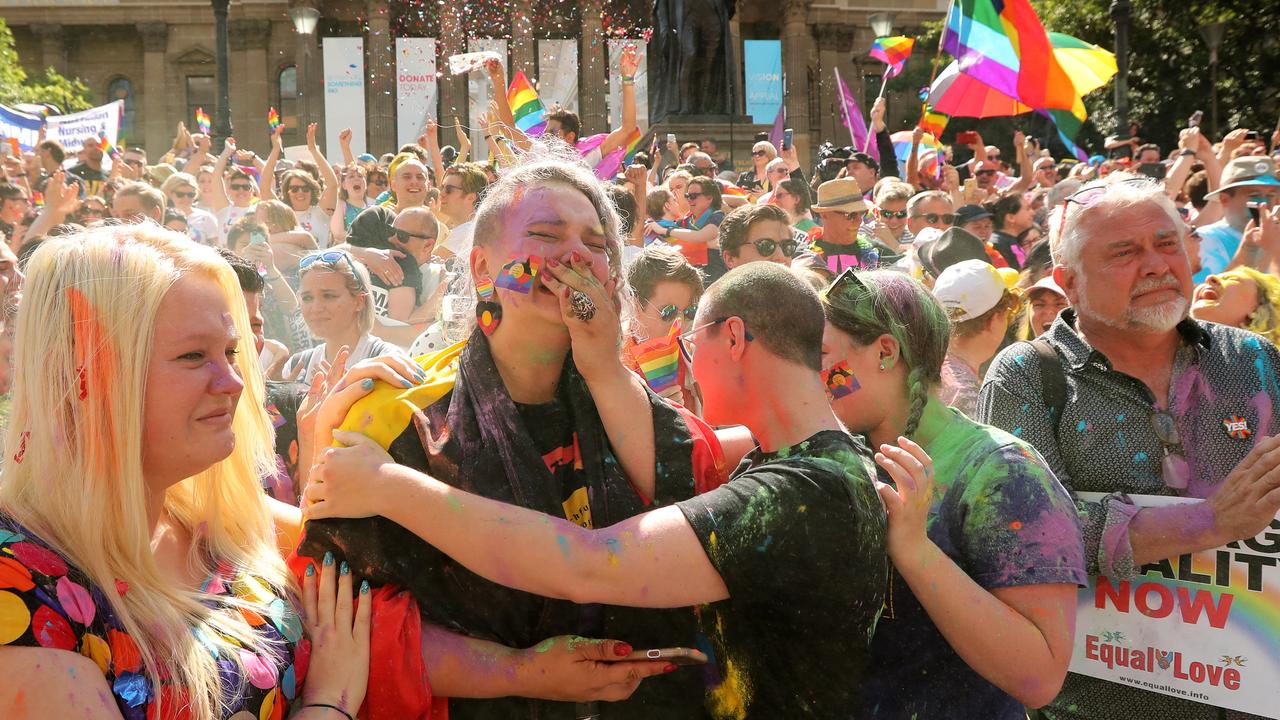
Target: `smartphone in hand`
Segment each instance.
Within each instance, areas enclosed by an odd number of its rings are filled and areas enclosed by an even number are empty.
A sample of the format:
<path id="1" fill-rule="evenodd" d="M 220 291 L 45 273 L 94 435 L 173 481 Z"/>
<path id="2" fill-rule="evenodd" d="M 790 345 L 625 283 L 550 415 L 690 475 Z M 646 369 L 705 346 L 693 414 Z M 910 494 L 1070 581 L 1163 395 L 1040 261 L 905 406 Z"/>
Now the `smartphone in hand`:
<path id="1" fill-rule="evenodd" d="M 630 661 L 657 660 L 665 660 L 676 665 L 699 665 L 708 663 L 708 657 L 699 650 L 688 648 L 675 647 L 658 649 L 636 650 L 622 659 Z"/>
<path id="2" fill-rule="evenodd" d="M 1196 110 L 1190 117 L 1188 123 L 1188 127 L 1194 128 L 1199 126 L 1203 118 L 1203 110 Z"/>
<path id="3" fill-rule="evenodd" d="M 964 131 L 957 134 L 956 139 L 956 143 L 962 145 L 974 145 L 979 141 L 979 137 L 977 131 Z"/>
<path id="4" fill-rule="evenodd" d="M 782 150 L 791 150 L 793 139 L 793 129 L 787 127 L 784 131 L 782 142 Z"/>

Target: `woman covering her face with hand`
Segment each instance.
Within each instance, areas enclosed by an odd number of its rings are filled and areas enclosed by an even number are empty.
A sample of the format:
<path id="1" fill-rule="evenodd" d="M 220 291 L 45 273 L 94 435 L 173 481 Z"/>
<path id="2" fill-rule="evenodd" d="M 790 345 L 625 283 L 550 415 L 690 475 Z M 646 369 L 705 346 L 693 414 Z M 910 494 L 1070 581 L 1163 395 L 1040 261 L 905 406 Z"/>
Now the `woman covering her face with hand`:
<path id="1" fill-rule="evenodd" d="M 347 388 L 339 401 L 369 394 L 348 412 L 329 418 L 323 405 L 316 427 L 362 428 L 398 460 L 460 488 L 559 516 L 586 527 L 603 527 L 641 513 L 649 503 L 667 504 L 722 483 L 725 461 L 711 429 L 685 410 L 665 403 L 625 366 L 618 351 L 621 271 L 618 220 L 600 182 L 574 159 L 547 158 L 540 149 L 509 170 L 490 188 L 478 210 L 469 270 L 477 298 L 477 326 L 468 340 L 418 360 L 426 378 L 413 387 Z M 501 587 L 481 578 L 385 518 L 310 521 L 301 552 L 312 557 L 334 547 L 346 548 L 356 572 L 407 588 L 428 619 L 513 647 L 531 647 L 552 634 L 622 637 L 637 647 L 691 646 L 696 636 L 694 615 L 686 610 L 642 610 L 550 600 Z M 545 699 L 625 698 L 649 670 L 638 669 L 626 683 L 627 668 L 609 667 L 613 676 L 596 694 L 571 696 L 538 688 L 505 688 L 492 695 L 525 695 L 451 706 L 452 710 L 492 717 L 523 717 L 538 713 L 568 714 L 572 709 L 547 703 Z M 701 718 L 702 685 L 695 673 L 677 673 L 647 681 L 619 711 L 647 716 Z M 460 650 L 434 642 L 428 633 L 422 648 L 434 688 L 451 681 Z M 322 431 L 317 432 L 317 448 L 330 444 Z M 413 670 L 388 669 L 388 678 Z M 395 650 L 407 658 L 416 651 Z"/>
<path id="2" fill-rule="evenodd" d="M 1077 586 L 1086 583 L 1083 546 L 1073 501 L 1030 445 L 997 429 L 984 426 L 945 406 L 935 395 L 948 345 L 948 318 L 938 301 L 917 281 L 895 271 L 845 272 L 821 295 L 827 320 L 822 359 L 828 379 L 835 414 L 851 432 L 864 434 L 877 449 L 903 435 L 921 447 L 935 463 L 924 484 L 879 487 L 889 513 L 888 550 L 896 570 L 872 646 L 872 666 L 864 711 L 856 717 L 980 717 L 1014 720 L 1054 699 L 1064 680 L 1073 642 Z"/>

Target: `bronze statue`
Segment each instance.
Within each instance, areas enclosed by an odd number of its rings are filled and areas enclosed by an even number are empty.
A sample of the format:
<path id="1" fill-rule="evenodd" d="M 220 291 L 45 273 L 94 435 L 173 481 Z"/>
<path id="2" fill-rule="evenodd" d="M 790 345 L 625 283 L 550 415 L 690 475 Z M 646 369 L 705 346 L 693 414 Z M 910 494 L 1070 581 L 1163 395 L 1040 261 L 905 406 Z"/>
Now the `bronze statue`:
<path id="1" fill-rule="evenodd" d="M 731 72 L 732 67 L 729 22 L 735 11 L 735 0 L 655 0 L 653 10 L 654 33 L 649 48 L 649 110 L 651 122 L 659 122 L 671 116 L 682 115 L 726 115 L 733 111 Z"/>

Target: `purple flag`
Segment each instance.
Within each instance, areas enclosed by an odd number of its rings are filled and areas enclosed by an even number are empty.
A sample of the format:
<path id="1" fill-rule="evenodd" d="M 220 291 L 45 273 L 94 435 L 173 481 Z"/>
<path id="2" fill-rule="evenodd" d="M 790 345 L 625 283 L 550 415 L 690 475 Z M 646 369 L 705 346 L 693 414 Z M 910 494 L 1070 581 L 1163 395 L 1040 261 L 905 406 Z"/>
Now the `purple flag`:
<path id="1" fill-rule="evenodd" d="M 781 150 L 784 133 L 785 117 L 785 104 L 780 104 L 773 126 L 769 134 L 769 140 L 776 150 Z"/>
<path id="2" fill-rule="evenodd" d="M 836 68 L 835 73 L 841 100 L 842 115 L 846 126 L 850 130 L 853 147 L 858 148 L 868 146 L 867 153 L 879 162 L 879 151 L 875 142 L 867 143 L 868 130 L 865 122 L 856 100 Z"/>

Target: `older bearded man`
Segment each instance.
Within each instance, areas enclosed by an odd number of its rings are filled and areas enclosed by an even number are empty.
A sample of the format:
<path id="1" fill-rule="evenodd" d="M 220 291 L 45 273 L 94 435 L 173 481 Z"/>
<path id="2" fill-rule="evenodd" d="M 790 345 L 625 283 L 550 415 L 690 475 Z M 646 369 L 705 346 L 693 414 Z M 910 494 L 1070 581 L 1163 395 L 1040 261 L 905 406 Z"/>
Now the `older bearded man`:
<path id="1" fill-rule="evenodd" d="M 1069 196 L 1051 222 L 1054 277 L 1071 302 L 1041 339 L 1008 347 L 993 362 L 979 398 L 978 420 L 1012 432 L 1037 448 L 1067 490 L 1104 493 L 1100 502 L 1078 500 L 1090 572 L 1128 580 L 1145 564 L 1253 537 L 1267 527 L 1280 508 L 1280 439 L 1273 436 L 1280 413 L 1280 352 L 1262 337 L 1234 328 L 1188 319 L 1192 284 L 1183 223 L 1159 182 L 1117 172 Z M 1143 717 L 1202 719 L 1250 717 L 1198 703 L 1072 673 L 1058 698 L 1042 711 L 1046 717 L 1098 720 L 1130 717 L 1139 706 Z M 1130 493 L 1202 498 L 1200 502 L 1140 509 L 1129 499 Z"/>

